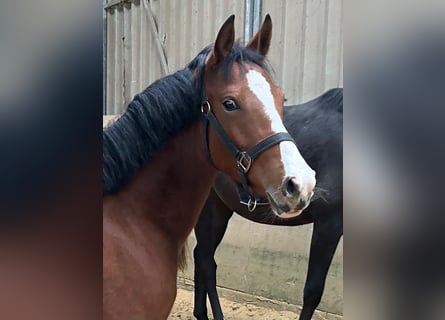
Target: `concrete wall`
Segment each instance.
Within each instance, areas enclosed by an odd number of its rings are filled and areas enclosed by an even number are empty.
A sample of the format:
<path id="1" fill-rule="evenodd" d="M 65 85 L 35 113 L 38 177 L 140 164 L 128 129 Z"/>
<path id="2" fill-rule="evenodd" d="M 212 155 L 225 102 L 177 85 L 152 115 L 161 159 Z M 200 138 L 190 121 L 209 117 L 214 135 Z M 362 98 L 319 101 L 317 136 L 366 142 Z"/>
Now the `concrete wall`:
<path id="1" fill-rule="evenodd" d="M 298 305 L 302 304 L 303 289 L 307 271 L 309 248 L 312 230 L 312 225 L 295 227 L 275 226 L 270 226 L 254 223 L 234 214 L 230 222 L 225 236 L 216 253 L 216 261 L 218 265 L 217 274 L 218 286 L 254 295 Z M 318 309 L 335 314 L 343 314 L 343 241 L 341 240 L 327 277 L 325 291 Z M 189 238 L 190 253 L 188 269 L 179 275 L 183 278 L 193 281 L 193 266 L 192 251 L 196 242 L 193 233 Z"/>

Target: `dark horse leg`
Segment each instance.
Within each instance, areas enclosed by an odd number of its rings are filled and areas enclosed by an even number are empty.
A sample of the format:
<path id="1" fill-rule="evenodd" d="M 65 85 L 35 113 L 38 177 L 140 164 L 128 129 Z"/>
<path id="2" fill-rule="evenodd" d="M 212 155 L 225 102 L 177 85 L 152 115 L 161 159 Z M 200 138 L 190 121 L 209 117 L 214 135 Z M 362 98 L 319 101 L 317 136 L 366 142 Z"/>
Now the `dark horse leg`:
<path id="1" fill-rule="evenodd" d="M 208 320 L 206 304 L 206 296 L 208 293 L 213 315 L 215 320 L 223 320 L 223 315 L 216 287 L 216 270 L 217 266 L 214 257 L 215 251 L 224 236 L 228 222 L 233 213 L 221 200 L 212 188 L 208 199 L 203 209 L 199 220 L 194 230 L 197 242 L 194 252 L 195 271 L 194 276 L 195 285 L 194 306 L 194 316 L 199 320 Z"/>
<path id="2" fill-rule="evenodd" d="M 324 290 L 326 277 L 333 257 L 343 232 L 343 225 L 342 208 L 335 212 L 328 212 L 329 216 L 325 216 L 321 219 L 316 219 L 314 223 L 310 251 L 308 271 L 304 290 L 303 307 L 300 315 L 299 320 L 310 320 L 321 299 Z"/>

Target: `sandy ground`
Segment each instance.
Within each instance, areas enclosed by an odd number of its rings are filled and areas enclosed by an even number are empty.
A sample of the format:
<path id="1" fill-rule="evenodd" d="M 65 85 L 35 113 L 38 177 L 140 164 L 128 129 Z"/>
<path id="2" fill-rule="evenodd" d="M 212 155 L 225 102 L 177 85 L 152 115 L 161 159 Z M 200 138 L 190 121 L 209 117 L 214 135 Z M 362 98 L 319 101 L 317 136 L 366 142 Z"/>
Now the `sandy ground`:
<path id="1" fill-rule="evenodd" d="M 260 304 L 245 302 L 238 302 L 222 297 L 220 297 L 221 306 L 223 310 L 225 320 L 297 320 L 299 313 L 291 311 L 280 311 L 278 305 L 275 301 L 276 309 L 261 304 L 265 300 L 258 297 L 253 300 L 260 301 Z M 179 288 L 174 306 L 167 320 L 196 320 L 193 316 L 193 292 L 191 291 Z M 316 310 L 311 320 L 343 320 L 343 316 Z M 209 319 L 213 320 L 209 303 L 207 303 L 207 309 L 209 312 Z M 282 310 L 286 310 L 286 308 L 282 308 Z"/>
<path id="2" fill-rule="evenodd" d="M 239 303 L 224 298 L 220 298 L 221 305 L 224 312 L 225 320 L 250 320 L 254 319 L 263 320 L 291 320 L 298 319 L 298 314 L 290 311 L 279 311 L 268 308 L 258 306 L 248 303 Z M 178 289 L 177 297 L 173 308 L 168 320 L 196 320 L 193 316 L 193 292 L 182 289 Z M 325 316 L 319 314 L 314 315 L 314 320 L 322 320 L 339 319 L 341 318 Z M 209 313 L 209 319 L 213 320 L 213 318 Z M 208 310 L 210 310 L 210 306 L 208 304 Z"/>

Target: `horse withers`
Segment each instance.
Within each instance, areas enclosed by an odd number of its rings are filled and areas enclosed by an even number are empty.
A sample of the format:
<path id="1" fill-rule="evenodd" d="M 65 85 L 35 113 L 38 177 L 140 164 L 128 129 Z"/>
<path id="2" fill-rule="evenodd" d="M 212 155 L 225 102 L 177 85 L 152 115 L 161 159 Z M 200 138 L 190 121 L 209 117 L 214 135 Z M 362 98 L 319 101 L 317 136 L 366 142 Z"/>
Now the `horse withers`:
<path id="1" fill-rule="evenodd" d="M 123 115 L 103 132 L 103 305 L 104 319 L 166 319 L 175 300 L 177 271 L 187 237 L 196 223 L 218 170 L 223 172 L 242 185 L 246 193 L 267 196 L 276 203 L 276 213 L 292 215 L 309 205 L 315 183 L 315 173 L 303 159 L 282 122 L 284 94 L 273 82 L 268 72 L 265 56 L 270 46 L 272 23 L 268 15 L 260 29 L 245 47 L 234 41 L 234 16 L 230 16 L 220 29 L 213 47 L 207 47 L 184 69 L 158 80 L 134 98 Z"/>
<path id="2" fill-rule="evenodd" d="M 304 290 L 303 305 L 299 320 L 310 320 L 322 297 L 329 267 L 343 231 L 343 183 L 342 133 L 343 115 L 343 89 L 337 88 L 328 91 L 319 97 L 303 104 L 284 108 L 284 123 L 295 140 L 304 158 L 317 173 L 317 185 L 314 190 L 315 194 L 310 204 L 299 216 L 289 219 L 283 219 L 276 216 L 268 205 L 259 205 L 252 213 L 240 200 L 237 184 L 229 177 L 221 173 L 217 177 L 195 229 L 197 243 L 194 251 L 195 271 L 194 278 L 195 282 L 194 315 L 199 320 L 208 320 L 206 299 L 208 295 L 214 320 L 223 320 L 223 314 L 216 289 L 216 264 L 214 254 L 225 233 L 228 222 L 234 211 L 245 218 L 262 224 L 296 226 L 314 222 L 310 251 L 308 271 Z"/>

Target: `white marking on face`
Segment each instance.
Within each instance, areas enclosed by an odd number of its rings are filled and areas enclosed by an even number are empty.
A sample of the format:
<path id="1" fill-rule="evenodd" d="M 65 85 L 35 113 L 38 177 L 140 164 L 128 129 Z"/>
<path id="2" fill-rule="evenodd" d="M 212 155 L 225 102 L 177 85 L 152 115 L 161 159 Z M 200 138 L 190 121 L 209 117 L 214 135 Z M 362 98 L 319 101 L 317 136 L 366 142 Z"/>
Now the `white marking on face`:
<path id="1" fill-rule="evenodd" d="M 262 74 L 256 70 L 250 69 L 246 75 L 249 89 L 253 92 L 262 104 L 265 112 L 271 122 L 271 127 L 274 133 L 283 132 L 287 132 L 287 131 L 276 108 L 270 85 Z M 307 184 L 312 184 L 311 189 L 315 183 L 315 173 L 309 166 L 301 155 L 295 144 L 290 141 L 284 141 L 279 144 L 281 159 L 284 169 L 285 177 L 296 177 L 303 188 Z"/>

